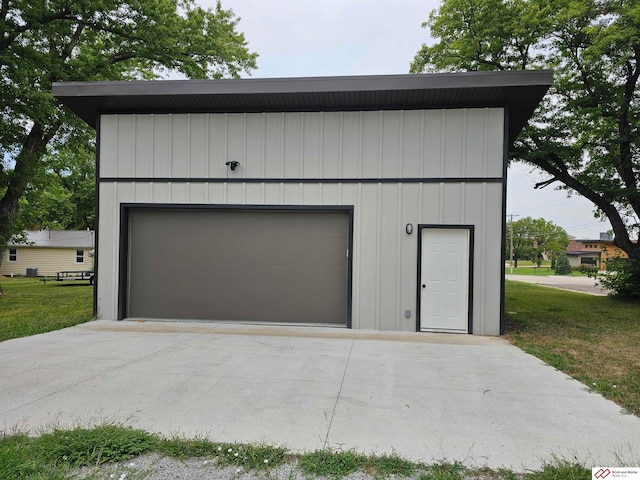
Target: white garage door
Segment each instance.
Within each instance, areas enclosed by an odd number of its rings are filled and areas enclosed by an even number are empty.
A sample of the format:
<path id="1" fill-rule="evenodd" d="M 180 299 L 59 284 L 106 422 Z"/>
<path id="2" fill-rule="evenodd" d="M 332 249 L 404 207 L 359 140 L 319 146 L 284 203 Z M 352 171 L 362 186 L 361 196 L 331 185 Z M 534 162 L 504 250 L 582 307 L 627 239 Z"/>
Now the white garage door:
<path id="1" fill-rule="evenodd" d="M 126 316 L 133 318 L 182 319 L 327 324 L 347 325 L 348 279 L 349 211 L 307 211 L 179 209 L 145 209 L 129 210 L 129 234 L 127 308 Z"/>

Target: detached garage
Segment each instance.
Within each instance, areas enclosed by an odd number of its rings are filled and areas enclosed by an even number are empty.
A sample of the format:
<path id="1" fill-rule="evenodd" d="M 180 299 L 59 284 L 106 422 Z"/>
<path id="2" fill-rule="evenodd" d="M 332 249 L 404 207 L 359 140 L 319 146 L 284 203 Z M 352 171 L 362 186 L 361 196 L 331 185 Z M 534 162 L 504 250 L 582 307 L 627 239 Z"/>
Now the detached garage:
<path id="1" fill-rule="evenodd" d="M 502 330 L 504 280 L 504 231 L 507 150 L 549 88 L 553 76 L 547 71 L 383 76 L 185 81 L 68 83 L 54 84 L 54 96 L 98 131 L 98 228 L 96 279 L 96 307 L 99 319 L 157 319 L 323 325 L 380 330 L 453 332 L 498 335 Z"/>

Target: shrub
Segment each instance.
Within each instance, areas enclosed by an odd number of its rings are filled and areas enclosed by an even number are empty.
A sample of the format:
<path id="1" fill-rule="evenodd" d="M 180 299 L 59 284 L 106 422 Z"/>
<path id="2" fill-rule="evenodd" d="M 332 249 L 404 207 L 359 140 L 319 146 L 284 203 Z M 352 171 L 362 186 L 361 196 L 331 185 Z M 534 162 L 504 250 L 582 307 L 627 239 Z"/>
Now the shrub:
<path id="1" fill-rule="evenodd" d="M 595 266 L 583 264 L 581 264 L 576 268 L 579 272 L 589 274 L 594 274 L 598 272 L 598 268 Z"/>
<path id="2" fill-rule="evenodd" d="M 568 258 L 566 254 L 560 254 L 557 259 L 556 263 L 555 272 L 558 275 L 568 275 L 572 272 L 572 268 L 569 262 Z"/>
<path id="3" fill-rule="evenodd" d="M 609 262 L 607 262 L 607 272 L 596 275 L 599 284 L 606 289 L 611 290 L 611 295 L 631 299 L 640 299 L 640 265 L 627 261 L 617 261 L 615 264 L 615 271 L 609 270 Z"/>

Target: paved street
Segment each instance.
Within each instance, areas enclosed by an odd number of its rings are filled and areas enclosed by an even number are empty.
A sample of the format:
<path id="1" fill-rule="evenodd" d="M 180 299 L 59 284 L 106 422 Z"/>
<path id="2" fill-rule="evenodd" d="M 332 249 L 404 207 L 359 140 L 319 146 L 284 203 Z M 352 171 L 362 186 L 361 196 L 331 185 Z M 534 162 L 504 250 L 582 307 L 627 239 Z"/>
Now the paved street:
<path id="1" fill-rule="evenodd" d="M 547 286 L 597 295 L 607 295 L 606 291 L 603 291 L 600 287 L 595 285 L 595 279 L 587 277 L 563 276 L 510 275 L 508 274 L 504 277 L 509 280 L 524 282 Z M 507 267 L 507 272 L 509 271 Z"/>

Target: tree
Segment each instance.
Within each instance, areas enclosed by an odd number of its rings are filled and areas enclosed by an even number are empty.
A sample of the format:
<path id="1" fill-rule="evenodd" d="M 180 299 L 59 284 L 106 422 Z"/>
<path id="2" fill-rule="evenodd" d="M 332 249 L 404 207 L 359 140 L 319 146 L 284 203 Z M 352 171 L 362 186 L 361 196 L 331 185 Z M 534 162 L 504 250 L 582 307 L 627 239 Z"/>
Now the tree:
<path id="1" fill-rule="evenodd" d="M 556 254 L 565 251 L 569 243 L 569 239 L 566 232 L 562 227 L 558 226 L 553 223 L 542 218 L 534 219 L 530 217 L 526 217 L 511 223 L 507 229 L 506 233 L 507 237 L 506 244 L 510 243 L 511 230 L 513 230 L 513 242 L 514 248 L 513 253 L 516 268 L 518 259 L 527 258 L 538 263 L 539 267 L 543 253 L 549 252 Z"/>
<path id="2" fill-rule="evenodd" d="M 47 153 L 39 164 L 45 170 L 36 174 L 20 200 L 20 206 L 15 226 L 24 229 L 34 230 L 41 229 L 95 229 L 95 147 L 92 141 L 88 140 L 78 145 L 65 145 L 56 152 Z"/>
<path id="3" fill-rule="evenodd" d="M 563 253 L 558 257 L 555 269 L 555 273 L 558 275 L 568 275 L 572 273 L 572 268 L 568 259 L 567 255 Z"/>
<path id="4" fill-rule="evenodd" d="M 540 188 L 559 182 L 560 188 L 582 195 L 594 203 L 596 216 L 609 218 L 614 232 L 616 245 L 628 254 L 635 288 L 625 294 L 640 297 L 640 243 L 636 241 L 640 227 L 640 101 L 638 81 L 640 77 L 640 3 L 620 0 L 444 0 L 439 10 L 433 12 L 423 26 L 429 27 L 436 44 L 422 46 L 411 66 L 412 73 L 434 70 L 512 70 L 551 68 L 555 71 L 554 86 L 528 125 L 511 148 L 510 159 L 532 164 L 549 174 L 549 178 L 535 186 Z"/>
<path id="5" fill-rule="evenodd" d="M 71 81 L 146 79 L 158 78 L 169 72 L 176 72 L 188 78 L 212 78 L 235 77 L 256 67 L 256 54 L 249 52 L 244 36 L 237 31 L 238 19 L 231 10 L 224 10 L 219 1 L 214 9 L 202 9 L 192 0 L 1 0 L 0 10 L 0 257 L 8 241 L 20 228 L 17 222 L 20 201 L 43 168 L 42 161 L 47 152 L 55 153 L 64 145 L 88 137 L 88 127 L 57 103 L 51 94 L 52 82 Z"/>

